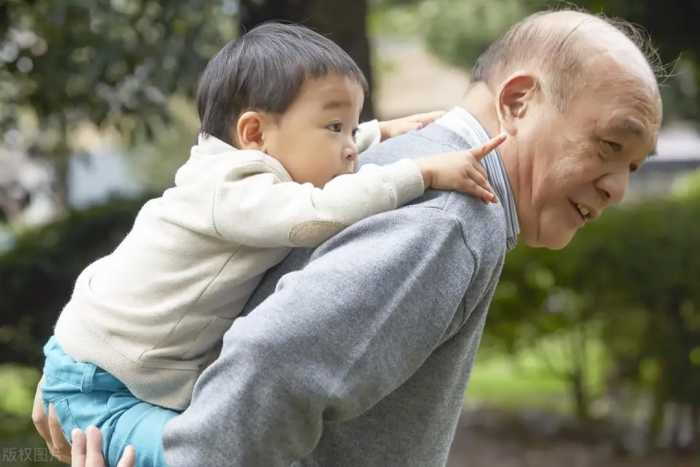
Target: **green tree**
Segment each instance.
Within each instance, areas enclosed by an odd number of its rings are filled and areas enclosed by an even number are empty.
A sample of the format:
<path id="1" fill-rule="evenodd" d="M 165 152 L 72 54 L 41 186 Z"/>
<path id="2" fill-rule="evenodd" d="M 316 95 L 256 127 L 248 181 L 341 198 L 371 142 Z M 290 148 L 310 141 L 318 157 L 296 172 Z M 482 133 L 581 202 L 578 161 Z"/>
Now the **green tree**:
<path id="1" fill-rule="evenodd" d="M 372 71 L 368 36 L 366 22 L 368 10 L 367 0 L 332 2 L 324 0 L 290 0 L 283 2 L 275 0 L 240 0 L 240 22 L 241 32 L 248 30 L 260 23 L 271 20 L 280 20 L 303 24 L 325 35 L 341 46 L 358 64 L 366 76 L 371 88 L 373 75 Z M 374 114 L 373 106 L 370 96 L 365 96 L 365 102 L 361 119 L 366 120 L 372 118 Z"/>
<path id="2" fill-rule="evenodd" d="M 28 137 L 34 152 L 52 158 L 58 170 L 60 190 L 65 197 L 65 178 L 73 130 L 85 122 L 117 128 L 128 140 L 151 139 L 154 126 L 168 118 L 167 104 L 170 96 L 177 94 L 193 96 L 197 79 L 208 59 L 228 40 L 234 37 L 236 4 L 232 1 L 177 0 L 166 3 L 150 0 L 6 0 L 0 4 L 0 135 L 4 135 L 4 144 L 13 145 L 20 136 Z"/>
<path id="3" fill-rule="evenodd" d="M 697 22 L 700 17 L 700 1 L 679 1 L 649 0 L 642 2 L 633 2 L 621 0 L 576 0 L 575 3 L 594 12 L 602 12 L 611 17 L 619 17 L 644 27 L 653 41 L 653 45 L 657 48 L 663 63 L 668 64 L 661 72 L 662 77 L 670 72 L 672 76 L 668 80 L 664 80 L 664 105 L 666 114 L 696 120 L 700 120 L 700 94 L 697 90 L 700 86 L 700 30 L 697 26 Z"/>

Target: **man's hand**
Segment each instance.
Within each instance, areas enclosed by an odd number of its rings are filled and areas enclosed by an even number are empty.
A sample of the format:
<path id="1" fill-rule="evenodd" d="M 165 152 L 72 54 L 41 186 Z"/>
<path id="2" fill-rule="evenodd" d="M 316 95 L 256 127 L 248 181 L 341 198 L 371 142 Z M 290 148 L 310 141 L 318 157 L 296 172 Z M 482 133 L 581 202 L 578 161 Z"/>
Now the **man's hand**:
<path id="1" fill-rule="evenodd" d="M 32 413 L 32 419 L 36 429 L 46 444 L 52 456 L 64 463 L 69 464 L 73 467 L 106 467 L 101 450 L 101 434 L 98 428 L 89 427 L 85 434 L 77 429 L 72 432 L 72 447 L 65 438 L 57 415 L 53 406 L 49 404 L 49 414 L 47 418 L 42 401 L 41 387 L 43 379 L 37 385 Z M 133 467 L 135 463 L 135 452 L 133 447 L 127 446 L 117 467 Z"/>
<path id="2" fill-rule="evenodd" d="M 53 406 L 49 404 L 49 416 L 47 417 L 43 406 L 41 388 L 43 381 L 43 377 L 39 382 L 36 389 L 32 413 L 32 419 L 36 429 L 39 434 L 45 442 L 52 456 L 64 463 L 70 463 L 71 459 L 71 446 L 65 438 L 63 434 L 61 426 Z"/>
<path id="3" fill-rule="evenodd" d="M 106 467 L 102 453 L 101 432 L 95 427 L 89 427 L 84 433 L 78 429 L 73 430 L 72 434 L 72 447 L 71 451 L 72 457 L 71 467 Z M 131 446 L 127 446 L 123 454 L 116 467 L 133 467 L 135 464 L 135 449 Z"/>
<path id="4" fill-rule="evenodd" d="M 417 130 L 431 123 L 438 118 L 445 114 L 445 111 L 432 111 L 434 112 L 423 113 L 412 115 L 406 117 L 380 122 L 379 125 L 381 137 L 381 141 L 394 137 L 412 130 Z"/>

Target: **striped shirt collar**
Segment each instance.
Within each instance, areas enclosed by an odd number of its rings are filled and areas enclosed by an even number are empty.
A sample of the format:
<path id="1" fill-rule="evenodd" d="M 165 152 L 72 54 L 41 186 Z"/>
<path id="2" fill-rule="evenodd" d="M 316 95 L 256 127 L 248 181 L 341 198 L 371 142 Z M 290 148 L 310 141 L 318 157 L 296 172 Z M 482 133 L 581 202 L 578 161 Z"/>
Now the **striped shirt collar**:
<path id="1" fill-rule="evenodd" d="M 507 249 L 512 249 L 516 244 L 520 230 L 515 202 L 507 174 L 503 165 L 500 153 L 496 149 L 481 160 L 487 171 L 489 180 L 497 195 L 503 207 L 505 215 L 507 232 Z M 486 131 L 476 118 L 462 107 L 455 107 L 435 122 L 458 135 L 472 147 L 480 146 L 487 142 L 490 138 Z"/>

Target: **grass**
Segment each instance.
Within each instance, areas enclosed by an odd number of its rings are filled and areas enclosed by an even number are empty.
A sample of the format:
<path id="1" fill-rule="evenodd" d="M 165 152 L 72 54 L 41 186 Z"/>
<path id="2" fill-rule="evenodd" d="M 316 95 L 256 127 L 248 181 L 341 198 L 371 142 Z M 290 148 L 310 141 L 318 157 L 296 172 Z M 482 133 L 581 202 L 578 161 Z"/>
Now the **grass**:
<path id="1" fill-rule="evenodd" d="M 33 402 L 34 392 L 37 383 L 40 377 L 40 373 L 37 369 L 13 364 L 4 364 L 0 366 L 0 395 L 0 412 L 13 415 L 22 416 L 30 414 Z"/>
<path id="2" fill-rule="evenodd" d="M 40 437 L 36 434 L 31 419 L 31 413 L 36 385 L 40 377 L 39 369 L 12 364 L 2 364 L 0 368 L 0 464 L 4 467 L 23 467 L 49 465 L 59 465 L 56 461 L 51 462 L 49 453 Z"/>
<path id="3" fill-rule="evenodd" d="M 568 382 L 563 376 L 561 371 L 554 371 L 552 367 L 565 371 L 570 368 L 570 361 L 566 350 L 570 344 L 570 336 L 562 335 L 545 339 L 532 349 L 521 351 L 512 355 L 496 352 L 486 348 L 481 351 L 474 366 L 465 398 L 467 404 L 481 404 L 506 409 L 536 409 L 549 410 L 565 414 L 574 413 Z M 603 380 L 606 369 L 606 363 L 603 347 L 598 339 L 592 339 L 589 343 L 587 384 L 590 392 L 595 398 L 603 392 Z"/>
<path id="4" fill-rule="evenodd" d="M 467 403 L 483 404 L 508 409 L 534 408 L 549 409 L 559 412 L 568 412 L 570 408 L 567 389 L 566 381 L 548 371 L 534 356 L 523 356 L 491 355 L 484 358 L 479 358 L 473 370 L 466 396 Z"/>

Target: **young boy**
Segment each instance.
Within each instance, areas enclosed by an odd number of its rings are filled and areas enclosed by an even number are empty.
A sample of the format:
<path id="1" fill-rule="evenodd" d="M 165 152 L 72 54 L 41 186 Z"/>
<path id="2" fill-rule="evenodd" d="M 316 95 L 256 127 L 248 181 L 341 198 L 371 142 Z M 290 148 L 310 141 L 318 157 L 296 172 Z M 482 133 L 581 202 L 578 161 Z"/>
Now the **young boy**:
<path id="1" fill-rule="evenodd" d="M 55 334 L 46 345 L 43 390 L 44 404 L 53 404 L 65 433 L 94 424 L 102 430 L 104 455 L 113 466 L 128 444 L 136 446 L 138 466 L 165 466 L 161 442 L 163 425 L 188 405 L 195 379 L 216 356 L 224 333 L 236 318 L 264 273 L 284 258 L 292 247 L 314 247 L 340 230 L 368 216 L 397 207 L 423 194 L 426 188 L 463 190 L 488 201 L 495 201 L 479 159 L 503 142 L 502 136 L 475 150 L 402 161 L 386 166 L 365 165 L 356 174 L 357 151 L 355 137 L 365 145 L 430 121 L 430 115 L 364 125 L 359 136 L 355 132 L 367 85 L 361 71 L 347 54 L 326 38 L 298 25 L 264 24 L 224 47 L 209 63 L 201 79 L 197 99 L 202 131 L 188 161 L 177 172 L 174 186 L 142 207 L 131 231 L 113 253 L 90 264 L 77 279 L 74 292 L 56 324 Z"/>

